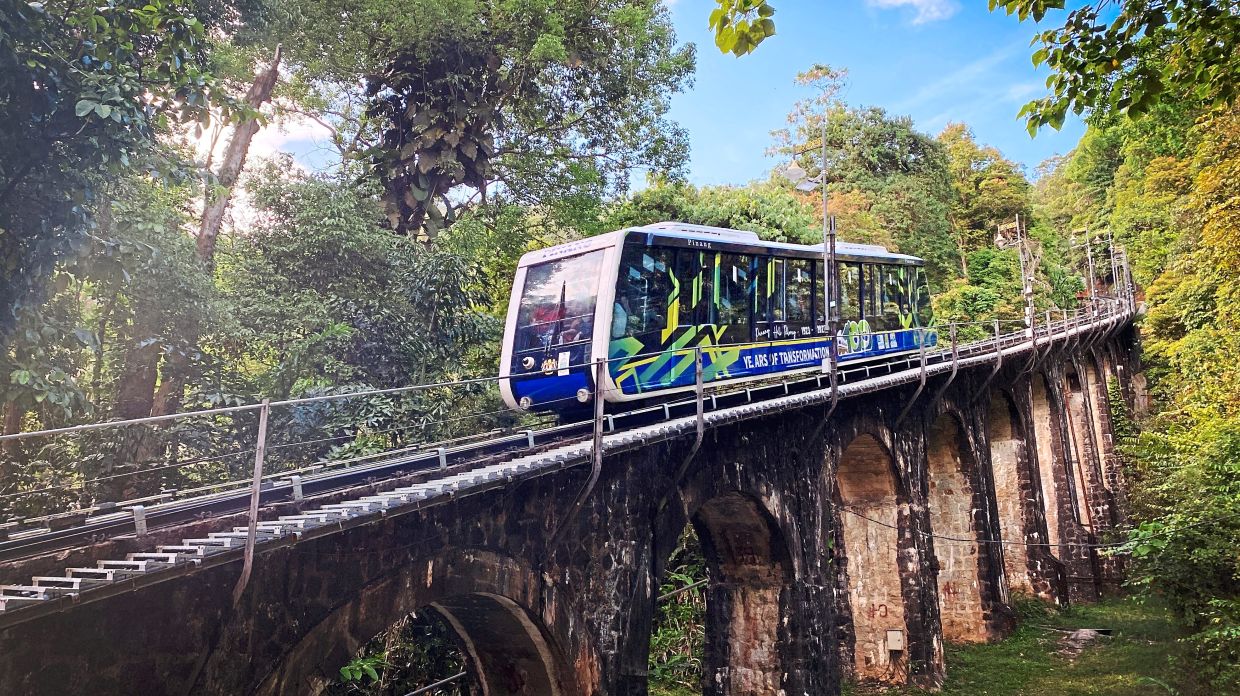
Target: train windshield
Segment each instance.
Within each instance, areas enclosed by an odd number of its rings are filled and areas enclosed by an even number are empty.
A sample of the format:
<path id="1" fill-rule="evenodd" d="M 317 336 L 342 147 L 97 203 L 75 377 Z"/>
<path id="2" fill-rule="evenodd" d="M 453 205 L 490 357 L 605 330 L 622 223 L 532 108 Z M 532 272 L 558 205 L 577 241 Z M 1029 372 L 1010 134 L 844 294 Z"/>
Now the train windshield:
<path id="1" fill-rule="evenodd" d="M 576 256 L 542 263 L 528 268 L 518 310 L 515 335 L 515 351 L 520 352 L 589 341 L 592 335 L 598 286 L 604 252 L 600 250 Z"/>

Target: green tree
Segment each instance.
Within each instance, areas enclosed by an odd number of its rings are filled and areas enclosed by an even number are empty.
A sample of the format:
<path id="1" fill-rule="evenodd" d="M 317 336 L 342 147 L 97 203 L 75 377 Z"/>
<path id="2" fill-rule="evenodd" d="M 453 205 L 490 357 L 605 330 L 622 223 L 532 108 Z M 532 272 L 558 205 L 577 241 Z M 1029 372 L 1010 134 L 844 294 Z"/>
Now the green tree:
<path id="1" fill-rule="evenodd" d="M 1026 117 L 1030 134 L 1045 124 L 1059 129 L 1069 109 L 1078 114 L 1088 110 L 1099 115 L 1120 114 L 1135 116 L 1147 113 L 1162 101 L 1190 100 L 1196 104 L 1219 106 L 1233 102 L 1240 79 L 1240 18 L 1233 2 L 1214 0 L 1125 0 L 1117 5 L 1100 0 L 1069 12 L 1062 26 L 1044 30 L 1036 38 L 1042 45 L 1033 55 L 1034 65 L 1047 65 L 1053 72 L 1047 83 L 1051 94 L 1026 104 L 1019 114 Z M 1041 22 L 1049 11 L 1064 8 L 1064 0 L 990 0 L 991 11 L 1000 7 L 1021 19 Z"/>
<path id="2" fill-rule="evenodd" d="M 401 4 L 398 11 L 382 0 L 352 0 L 346 9 L 352 21 L 341 27 L 338 2 L 301 0 L 295 3 L 304 18 L 296 30 L 289 60 L 303 73 L 302 84 L 330 83 L 339 91 L 365 80 L 365 118 L 349 123 L 371 139 L 372 147 L 356 150 L 369 164 L 374 178 L 382 184 L 386 215 L 393 231 L 430 241 L 457 219 L 463 208 L 501 192 L 520 204 L 535 206 L 588 192 L 597 198 L 624 191 L 631 171 L 642 168 L 677 176 L 688 158 L 683 131 L 665 119 L 670 95 L 684 86 L 694 67 L 692 46 L 678 46 L 666 11 L 656 0 L 625 0 L 521 3 L 423 0 Z"/>
<path id="3" fill-rule="evenodd" d="M 776 9 L 765 0 L 716 0 L 718 7 L 709 15 L 709 28 L 715 32 L 715 43 L 722 53 L 731 53 L 739 57 L 750 53 L 763 41 L 776 33 L 773 17 Z"/>
<path id="4" fill-rule="evenodd" d="M 815 209 L 785 187 L 774 183 L 752 184 L 743 187 L 725 186 L 698 188 L 688 184 L 669 182 L 657 182 L 610 209 L 600 230 L 605 231 L 669 220 L 752 231 L 771 241 L 806 243 L 821 242 L 820 224 L 815 224 Z"/>
<path id="5" fill-rule="evenodd" d="M 991 246 L 993 234 L 1000 223 L 1011 222 L 1019 215 L 1027 221 L 1030 216 L 1030 187 L 1018 165 L 1007 159 L 995 148 L 979 146 L 965 124 L 956 123 L 948 125 L 936 138 L 946 152 L 954 197 L 950 207 L 950 216 L 963 269 L 968 273 L 968 254 Z"/>
<path id="6" fill-rule="evenodd" d="M 207 27 L 191 7 L 158 0 L 117 0 L 85 4 L 58 0 L 42 3 L 1 0 L 0 9 L 0 115 L 0 219 L 0 337 L 7 336 L 22 309 L 37 307 L 47 291 L 46 282 L 58 262 L 87 251 L 100 180 L 121 175 L 136 164 L 153 171 L 175 169 L 175 163 L 162 156 L 155 137 L 179 124 L 206 124 L 212 104 L 222 105 L 229 114 L 229 101 L 219 92 L 209 64 Z M 237 8 L 210 4 L 216 20 L 234 13 Z"/>

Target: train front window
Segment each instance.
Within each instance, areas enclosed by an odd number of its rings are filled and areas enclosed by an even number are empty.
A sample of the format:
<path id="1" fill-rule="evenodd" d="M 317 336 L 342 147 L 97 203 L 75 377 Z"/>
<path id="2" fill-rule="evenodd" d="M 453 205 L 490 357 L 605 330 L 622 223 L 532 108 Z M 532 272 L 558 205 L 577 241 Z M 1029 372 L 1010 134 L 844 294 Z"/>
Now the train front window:
<path id="1" fill-rule="evenodd" d="M 908 293 L 903 277 L 903 272 L 901 267 L 894 265 L 883 265 L 882 270 L 883 281 L 882 286 L 882 312 L 885 316 L 891 329 L 899 327 L 900 316 L 906 310 Z"/>
<path id="2" fill-rule="evenodd" d="M 592 334 L 599 280 L 604 252 L 602 250 L 531 266 L 527 270 L 516 322 L 515 347 L 518 352 L 588 341 Z"/>

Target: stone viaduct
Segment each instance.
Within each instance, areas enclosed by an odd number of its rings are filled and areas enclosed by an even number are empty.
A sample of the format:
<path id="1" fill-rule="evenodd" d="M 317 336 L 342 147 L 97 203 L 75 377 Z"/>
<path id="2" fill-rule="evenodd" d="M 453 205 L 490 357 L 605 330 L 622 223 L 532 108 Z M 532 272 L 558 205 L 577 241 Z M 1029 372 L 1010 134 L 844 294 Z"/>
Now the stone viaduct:
<path id="1" fill-rule="evenodd" d="M 242 563 L 236 553 L 111 585 L 106 592 L 64 598 L 54 609 L 0 622 L 0 694 L 318 694 L 362 645 L 406 614 L 430 605 L 459 633 L 473 670 L 489 695 L 633 696 L 647 694 L 647 660 L 656 597 L 669 555 L 688 524 L 697 532 L 708 563 L 704 693 L 721 696 L 837 694 L 842 680 L 850 678 L 937 687 L 945 677 L 944 642 L 995 641 L 1014 626 L 1013 598 L 1021 594 L 1057 603 L 1088 602 L 1117 587 L 1122 567 L 1097 550 L 1125 520 L 1124 478 L 1114 451 L 1111 422 L 1116 393 L 1132 402 L 1135 337 L 1125 318 L 1040 351 L 1013 350 L 996 372 L 994 362 L 963 365 L 955 378 L 932 374 L 922 390 L 908 381 L 842 398 L 828 417 L 822 393 L 786 397 L 775 406 L 712 413 L 702 446 L 694 452 L 693 426 L 650 428 L 642 438 L 609 436 L 599 482 L 577 510 L 571 505 L 590 472 L 588 442 L 514 478 L 258 545 L 252 579 L 236 605 L 231 596 Z M 0 571 L 9 583 L 132 548 L 118 540 L 105 550 L 77 550 Z M 198 523 L 228 527 L 236 519 Z"/>

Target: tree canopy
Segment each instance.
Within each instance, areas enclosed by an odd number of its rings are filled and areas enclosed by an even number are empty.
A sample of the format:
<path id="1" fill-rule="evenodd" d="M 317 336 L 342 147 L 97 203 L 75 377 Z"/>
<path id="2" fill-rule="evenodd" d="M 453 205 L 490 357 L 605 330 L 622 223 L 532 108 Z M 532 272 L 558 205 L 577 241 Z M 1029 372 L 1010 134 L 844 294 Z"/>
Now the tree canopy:
<path id="1" fill-rule="evenodd" d="M 178 165 L 155 145 L 155 138 L 178 125 L 208 123 L 213 104 L 228 108 L 232 102 L 221 91 L 209 63 L 208 30 L 234 20 L 245 8 L 221 3 L 192 7 L 156 0 L 119 0 L 85 4 L 56 0 L 43 3 L 3 0 L 0 4 L 0 90 L 5 128 L 0 129 L 0 314 L 0 337 L 9 333 L 22 313 L 41 305 L 47 279 L 57 263 L 88 252 L 92 213 L 101 182 L 137 166 L 167 175 Z"/>
<path id="2" fill-rule="evenodd" d="M 610 0 L 606 2 L 414 2 L 403 4 L 397 18 L 381 0 L 356 0 L 347 11 L 356 19 L 343 27 L 330 18 L 338 11 L 338 2 L 298 0 L 302 12 L 316 19 L 298 29 L 304 39 L 291 56 L 308 83 L 327 81 L 338 90 L 365 81 L 364 120 L 354 126 L 370 130 L 370 145 L 355 151 L 382 185 L 389 225 L 398 233 L 430 240 L 455 220 L 462 203 L 499 194 L 527 205 L 552 205 L 588 190 L 596 197 L 624 192 L 632 171 L 643 169 L 674 177 L 680 175 L 688 158 L 684 133 L 665 118 L 671 94 L 686 86 L 694 65 L 693 46 L 677 45 L 666 10 L 655 0 Z M 342 59 L 322 59 L 343 43 Z"/>
<path id="3" fill-rule="evenodd" d="M 1089 3 L 1068 13 L 1062 25 L 1039 32 L 1034 40 L 1042 44 L 1032 55 L 1034 65 L 1046 65 L 1053 72 L 1046 82 L 1051 94 L 1026 104 L 1021 112 L 1031 134 L 1045 124 L 1059 129 L 1070 109 L 1078 115 L 1088 110 L 1102 116 L 1114 113 L 1138 116 L 1148 112 L 1165 99 L 1180 101 L 1190 99 L 1198 105 L 1221 106 L 1233 102 L 1240 79 L 1240 17 L 1233 2 L 1213 0 L 1128 0 L 1115 4 L 1104 2 Z M 1064 0 L 990 0 L 991 10 L 1002 8 L 1010 15 L 1041 22 L 1050 11 L 1064 8 Z"/>

